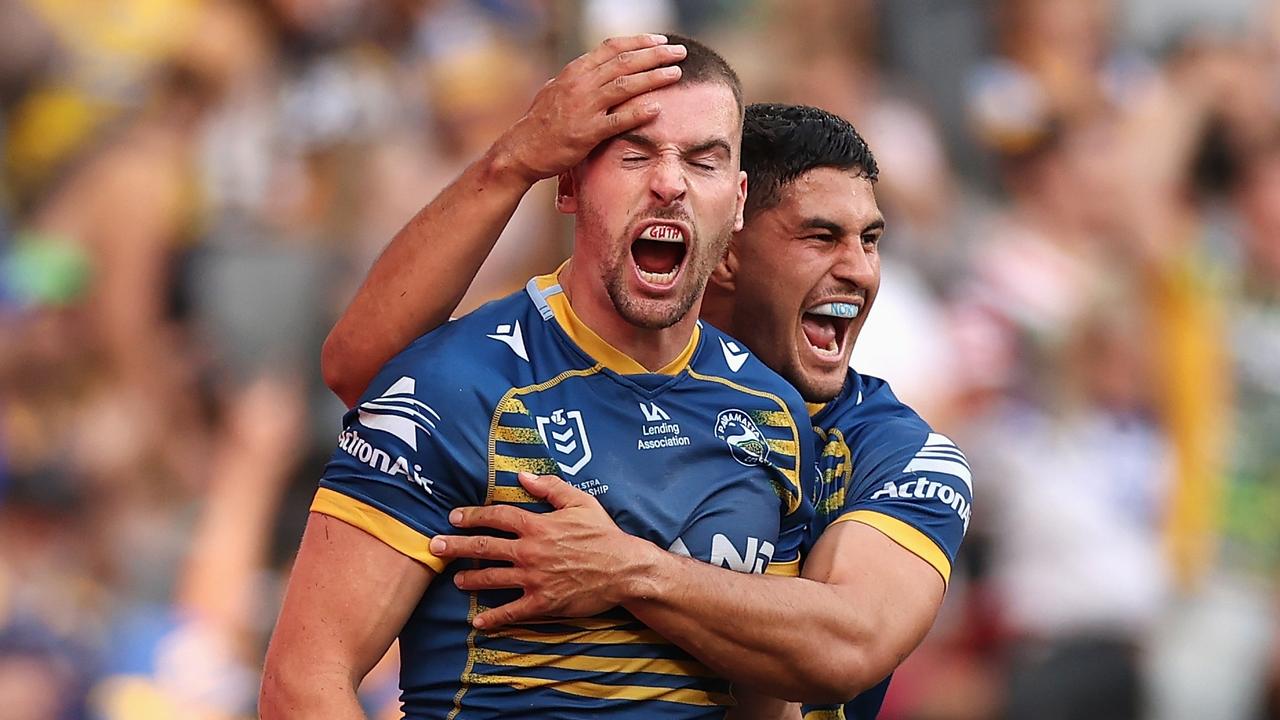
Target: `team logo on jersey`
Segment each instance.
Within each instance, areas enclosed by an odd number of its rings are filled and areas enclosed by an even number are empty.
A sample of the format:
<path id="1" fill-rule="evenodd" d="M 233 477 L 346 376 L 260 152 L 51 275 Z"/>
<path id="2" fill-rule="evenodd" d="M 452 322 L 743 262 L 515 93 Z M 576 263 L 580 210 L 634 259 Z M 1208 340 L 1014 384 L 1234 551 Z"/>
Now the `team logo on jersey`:
<path id="1" fill-rule="evenodd" d="M 555 454 L 558 465 L 566 474 L 573 475 L 582 469 L 591 459 L 592 453 L 581 411 L 558 409 L 549 416 L 536 416 L 536 422 L 538 431 L 544 444 Z"/>
<path id="2" fill-rule="evenodd" d="M 736 409 L 723 410 L 718 416 L 714 428 L 715 435 L 726 442 L 734 459 L 743 465 L 755 466 L 764 464 L 768 458 L 769 446 L 763 434 L 746 412 Z"/>
<path id="3" fill-rule="evenodd" d="M 358 421 L 363 426 L 388 433 L 398 438 L 415 451 L 418 449 L 417 438 L 419 431 L 430 437 L 441 417 L 436 411 L 415 397 L 416 384 L 413 378 L 405 376 L 398 380 L 379 397 L 362 403 L 358 407 Z"/>

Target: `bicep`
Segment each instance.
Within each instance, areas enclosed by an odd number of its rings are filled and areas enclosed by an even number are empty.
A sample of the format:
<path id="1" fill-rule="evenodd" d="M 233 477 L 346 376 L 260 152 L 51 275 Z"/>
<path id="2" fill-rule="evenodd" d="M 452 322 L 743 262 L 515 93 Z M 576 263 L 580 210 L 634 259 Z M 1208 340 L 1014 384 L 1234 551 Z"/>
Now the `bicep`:
<path id="1" fill-rule="evenodd" d="M 875 528 L 857 521 L 847 521 L 832 525 L 823 533 L 804 564 L 802 576 L 834 586 L 850 601 L 850 613 L 857 613 L 863 627 L 874 627 L 877 631 L 868 640 L 868 661 L 886 676 L 921 642 L 931 627 L 941 605 L 945 589 L 943 578 L 934 566 Z"/>
<path id="2" fill-rule="evenodd" d="M 345 673 L 354 687 L 387 651 L 436 573 L 424 565 L 404 555 L 364 531 L 328 515 L 312 512 L 290 577 L 280 617 L 271 642 L 267 664 L 286 668 L 303 659 L 310 675 Z"/>

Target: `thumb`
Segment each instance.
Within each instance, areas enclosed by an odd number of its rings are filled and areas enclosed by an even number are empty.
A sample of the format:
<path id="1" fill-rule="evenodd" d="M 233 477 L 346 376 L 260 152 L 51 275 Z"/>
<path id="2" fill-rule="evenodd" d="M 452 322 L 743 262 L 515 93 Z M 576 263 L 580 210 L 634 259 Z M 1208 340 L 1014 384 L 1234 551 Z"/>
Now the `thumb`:
<path id="1" fill-rule="evenodd" d="M 529 494 L 537 498 L 544 500 L 557 509 L 587 505 L 595 502 L 594 498 L 556 476 L 552 475 L 537 475 L 527 472 L 520 472 L 517 479 Z"/>

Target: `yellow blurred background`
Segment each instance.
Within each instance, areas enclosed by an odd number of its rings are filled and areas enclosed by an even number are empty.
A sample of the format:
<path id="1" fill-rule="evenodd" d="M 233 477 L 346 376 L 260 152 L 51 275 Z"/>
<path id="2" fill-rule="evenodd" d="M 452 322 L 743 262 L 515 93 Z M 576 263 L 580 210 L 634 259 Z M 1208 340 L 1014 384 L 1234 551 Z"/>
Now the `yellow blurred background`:
<path id="1" fill-rule="evenodd" d="M 239 719 L 253 716 L 261 658 L 314 487 L 338 431 L 342 407 L 319 382 L 319 344 L 373 258 L 396 230 L 522 113 L 536 88 L 565 62 L 610 34 L 670 29 L 694 34 L 722 52 L 741 73 L 750 99 L 815 104 L 850 118 L 869 142 L 882 168 L 877 193 L 888 220 L 882 292 L 853 357 L 859 371 L 888 378 L 900 396 L 966 449 L 974 469 L 978 506 L 942 616 L 930 637 L 897 674 L 883 719 L 1124 718 L 1239 720 L 1280 716 L 1280 3 L 1244 0 L 0 0 L 0 719 Z M 465 301 L 463 311 L 512 290 L 568 253 L 568 238 L 544 183 L 527 197 Z M 364 684 L 371 717 L 397 717 L 394 656 Z"/>

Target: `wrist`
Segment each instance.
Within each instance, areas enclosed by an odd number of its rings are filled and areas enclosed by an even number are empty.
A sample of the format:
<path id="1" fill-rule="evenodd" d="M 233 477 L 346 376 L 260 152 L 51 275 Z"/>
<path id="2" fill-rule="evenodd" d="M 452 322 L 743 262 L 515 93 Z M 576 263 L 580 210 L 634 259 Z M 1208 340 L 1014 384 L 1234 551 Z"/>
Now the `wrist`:
<path id="1" fill-rule="evenodd" d="M 626 552 L 629 560 L 619 571 L 618 596 L 615 604 L 624 605 L 633 602 L 651 601 L 662 596 L 665 589 L 663 579 L 669 576 L 669 563 L 680 559 L 647 540 L 632 537 Z"/>
<path id="2" fill-rule="evenodd" d="M 530 174 L 516 158 L 513 152 L 509 150 L 504 137 L 495 142 L 480 160 L 479 165 L 483 182 L 487 185 L 495 185 L 505 186 L 522 193 L 532 187 L 536 180 L 530 178 Z"/>

